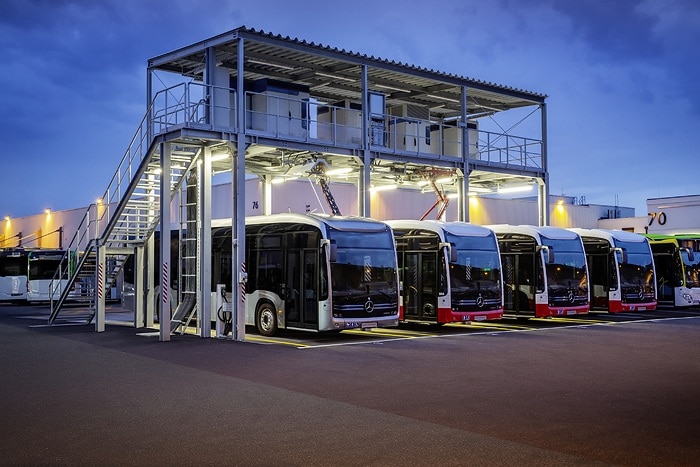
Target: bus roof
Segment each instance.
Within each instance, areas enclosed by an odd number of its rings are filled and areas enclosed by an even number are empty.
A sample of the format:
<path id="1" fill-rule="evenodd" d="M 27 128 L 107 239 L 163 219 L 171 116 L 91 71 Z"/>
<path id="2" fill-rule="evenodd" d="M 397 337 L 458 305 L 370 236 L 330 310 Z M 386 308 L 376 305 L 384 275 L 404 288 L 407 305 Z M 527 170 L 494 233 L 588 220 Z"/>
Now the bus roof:
<path id="1" fill-rule="evenodd" d="M 245 221 L 246 225 L 250 225 L 276 223 L 295 223 L 311 225 L 319 227 L 324 226 L 328 226 L 334 229 L 344 231 L 368 231 L 379 232 L 384 231 L 389 227 L 386 223 L 372 219 L 352 216 L 335 216 L 315 214 L 285 213 L 262 216 L 247 216 Z M 212 219 L 212 227 L 229 227 L 232 225 L 230 217 L 226 219 Z"/>
<path id="2" fill-rule="evenodd" d="M 385 222 L 393 229 L 424 229 L 439 233 L 446 231 L 453 235 L 467 237 L 467 236 L 480 237 L 486 237 L 493 234 L 492 230 L 486 227 L 465 222 L 454 221 L 452 222 L 446 222 L 435 220 L 390 220 Z"/>
<path id="3" fill-rule="evenodd" d="M 671 239 L 679 239 L 690 240 L 688 239 L 700 240 L 700 233 L 695 234 L 693 233 L 671 234 L 649 233 L 643 235 L 647 238 L 656 240 Z"/>
<path id="4" fill-rule="evenodd" d="M 1 250 L 0 251 L 0 257 L 14 257 L 27 256 L 28 251 L 23 248 L 6 248 Z"/>
<path id="5" fill-rule="evenodd" d="M 647 242 L 647 238 L 640 234 L 619 230 L 597 229 L 592 229 L 572 228 L 571 230 L 577 233 L 582 237 L 593 237 L 607 240 L 610 244 L 614 244 L 616 241 L 642 243 Z"/>
<path id="6" fill-rule="evenodd" d="M 574 231 L 562 228 L 549 226 L 515 225 L 499 224 L 497 225 L 488 225 L 487 227 L 491 229 L 497 234 L 505 234 L 509 233 L 527 235 L 539 240 L 541 236 L 552 239 L 563 240 L 570 240 L 579 238 L 579 235 Z"/>
<path id="7" fill-rule="evenodd" d="M 47 259 L 60 258 L 64 256 L 67 250 L 59 249 L 38 249 L 28 251 L 29 259 Z"/>

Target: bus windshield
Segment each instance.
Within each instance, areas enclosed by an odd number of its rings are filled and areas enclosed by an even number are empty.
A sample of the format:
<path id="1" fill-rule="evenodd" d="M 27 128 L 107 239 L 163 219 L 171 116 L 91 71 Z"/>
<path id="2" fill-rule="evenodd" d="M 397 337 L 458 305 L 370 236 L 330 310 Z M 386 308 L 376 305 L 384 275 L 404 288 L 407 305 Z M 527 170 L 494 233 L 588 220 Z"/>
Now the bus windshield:
<path id="1" fill-rule="evenodd" d="M 331 263 L 331 275 L 333 283 L 333 313 L 342 317 L 359 317 L 375 311 L 380 313 L 384 311 L 388 314 L 395 313 L 398 306 L 398 293 L 395 250 L 392 236 L 389 230 L 381 232 L 346 232 L 329 228 L 329 238 L 336 243 L 337 251 L 336 261 Z M 381 302 L 387 310 L 376 310 Z"/>
<path id="2" fill-rule="evenodd" d="M 686 250 L 682 249 L 681 254 L 685 267 L 685 281 L 688 288 L 700 287 L 700 252 L 695 251 L 693 255 L 694 256 L 693 261 L 690 261 L 689 252 Z"/>
<path id="3" fill-rule="evenodd" d="M 620 283 L 621 287 L 642 286 L 652 287 L 654 285 L 653 260 L 651 253 L 648 248 L 646 243 L 642 242 L 634 242 L 616 241 L 615 246 L 623 249 L 627 254 L 627 262 L 619 264 Z"/>
<path id="4" fill-rule="evenodd" d="M 0 260 L 0 277 L 26 276 L 27 272 L 27 258 L 26 254 L 8 254 L 2 256 Z"/>
<path id="5" fill-rule="evenodd" d="M 586 267 L 586 259 L 580 239 L 551 239 L 542 235 L 542 244 L 548 247 L 554 255 L 554 262 L 546 264 L 547 279 L 550 304 L 558 304 L 562 302 L 569 302 L 573 304 L 585 304 L 588 299 L 588 293 Z"/>
<path id="6" fill-rule="evenodd" d="M 446 233 L 445 238 L 457 251 L 457 261 L 450 264 L 450 283 L 453 300 L 473 298 L 480 293 L 487 298 L 500 298 L 501 292 L 501 276 L 499 256 L 495 236 L 477 237 L 464 237 Z"/>
<path id="7" fill-rule="evenodd" d="M 41 254 L 42 253 L 33 252 L 29 258 L 29 276 L 30 280 L 49 280 L 53 279 L 63 257 L 63 253 Z"/>

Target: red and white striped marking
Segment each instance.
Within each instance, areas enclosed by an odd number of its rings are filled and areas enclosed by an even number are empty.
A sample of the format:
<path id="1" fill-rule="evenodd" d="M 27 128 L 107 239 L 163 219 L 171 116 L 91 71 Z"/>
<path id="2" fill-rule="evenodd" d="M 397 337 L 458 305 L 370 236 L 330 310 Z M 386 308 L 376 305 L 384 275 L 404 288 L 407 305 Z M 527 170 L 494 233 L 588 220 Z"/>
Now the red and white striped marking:
<path id="1" fill-rule="evenodd" d="M 246 300 L 246 286 L 245 282 L 241 280 L 240 283 L 240 288 L 241 302 L 245 302 Z M 246 269 L 245 262 L 241 263 L 241 269 L 242 277 L 245 277 Z"/>
<path id="2" fill-rule="evenodd" d="M 104 281 L 103 279 L 104 275 L 104 266 L 101 262 L 98 266 L 97 277 L 98 284 L 97 285 L 97 294 L 99 299 L 102 299 L 103 295 Z"/>
<path id="3" fill-rule="evenodd" d="M 169 274 L 168 263 L 164 261 L 162 269 L 161 293 L 162 302 L 167 303 L 169 296 Z"/>

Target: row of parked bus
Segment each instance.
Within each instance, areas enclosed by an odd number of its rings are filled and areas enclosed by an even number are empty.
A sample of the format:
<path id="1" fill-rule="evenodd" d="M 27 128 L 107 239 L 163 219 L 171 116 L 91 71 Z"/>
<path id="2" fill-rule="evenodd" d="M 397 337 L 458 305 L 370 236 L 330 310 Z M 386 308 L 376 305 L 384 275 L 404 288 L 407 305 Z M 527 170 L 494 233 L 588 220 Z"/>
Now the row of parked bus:
<path id="1" fill-rule="evenodd" d="M 614 312 L 655 310 L 660 299 L 677 306 L 700 305 L 698 252 L 700 237 L 658 239 L 623 231 L 504 225 L 481 226 L 460 222 L 398 220 L 383 222 L 367 219 L 294 214 L 284 214 L 246 219 L 246 324 L 254 325 L 262 335 L 272 335 L 282 328 L 320 331 L 395 326 L 402 322 L 424 322 L 437 324 L 499 319 L 504 316 L 528 318 L 584 314 L 592 310 Z M 223 221 L 213 227 L 213 284 L 231 284 L 231 223 Z M 656 261 L 667 259 L 657 273 Z"/>
<path id="2" fill-rule="evenodd" d="M 22 303 L 31 302 L 49 302 L 51 290 L 54 290 L 59 293 L 68 281 L 54 281 L 54 275 L 59 268 L 65 268 L 74 267 L 74 263 L 70 265 L 64 249 L 27 249 L 19 247 L 17 248 L 8 248 L 0 250 L 0 302 Z"/>
<path id="3" fill-rule="evenodd" d="M 254 325 L 262 335 L 273 335 L 282 328 L 319 331 L 396 326 L 401 322 L 449 323 L 500 319 L 504 316 L 527 318 L 584 314 L 592 310 L 615 312 L 655 309 L 658 302 L 681 306 L 700 305 L 700 236 L 647 236 L 621 231 L 504 225 L 480 226 L 462 222 L 398 220 L 384 222 L 363 218 L 290 213 L 246 218 L 246 324 Z M 0 252 L 0 301 L 48 301 L 50 288 L 66 286 L 52 282 L 57 267 L 66 267 L 63 250 L 31 250 L 13 249 Z M 218 220 L 212 224 L 212 284 L 232 284 L 232 221 Z M 134 283 L 125 270 L 124 284 Z M 177 267 L 179 261 L 173 257 L 170 264 Z"/>

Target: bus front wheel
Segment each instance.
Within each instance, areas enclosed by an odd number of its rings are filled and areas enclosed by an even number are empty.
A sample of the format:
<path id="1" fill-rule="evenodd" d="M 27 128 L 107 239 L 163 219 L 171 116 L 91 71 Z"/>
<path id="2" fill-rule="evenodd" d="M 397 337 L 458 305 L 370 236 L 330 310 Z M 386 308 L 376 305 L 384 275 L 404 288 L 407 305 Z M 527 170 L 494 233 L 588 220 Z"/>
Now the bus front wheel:
<path id="1" fill-rule="evenodd" d="M 259 305 L 256 315 L 256 327 L 260 335 L 268 337 L 276 335 L 278 331 L 278 329 L 275 309 L 270 303 L 264 302 Z"/>

